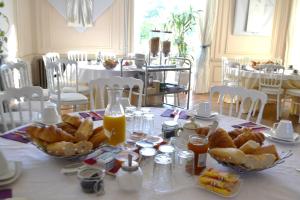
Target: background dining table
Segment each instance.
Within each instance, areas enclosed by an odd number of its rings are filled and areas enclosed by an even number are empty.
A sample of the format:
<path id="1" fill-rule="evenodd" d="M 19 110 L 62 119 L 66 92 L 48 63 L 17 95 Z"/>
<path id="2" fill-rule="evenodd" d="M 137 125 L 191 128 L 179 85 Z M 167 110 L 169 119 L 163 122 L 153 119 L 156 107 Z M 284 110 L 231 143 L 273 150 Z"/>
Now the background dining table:
<path id="1" fill-rule="evenodd" d="M 187 199 L 208 199 L 224 199 L 214 194 L 197 187 L 196 178 L 192 179 L 187 177 L 175 180 L 173 190 L 166 193 L 155 193 L 149 186 L 149 180 L 144 180 L 143 188 L 138 193 L 130 193 L 122 192 L 119 188 L 115 178 L 107 175 L 104 180 L 105 190 L 105 194 L 99 197 L 94 194 L 86 194 L 81 191 L 80 183 L 76 175 L 68 176 L 61 174 L 60 171 L 65 165 L 70 164 L 70 161 L 53 158 L 42 152 L 30 143 L 26 144 L 0 138 L 0 149 L 8 160 L 22 161 L 22 174 L 17 181 L 8 187 L 12 188 L 14 197 L 23 197 L 29 200 L 55 200 L 62 199 L 66 200 L 97 199 L 120 199 L 124 200 L 141 199 L 145 200 L 149 199 L 172 199 L 176 200 Z M 239 193 L 232 199 L 254 200 L 252 199 L 267 200 L 278 200 L 280 199 L 299 200 L 300 196 L 300 172 L 295 170 L 300 167 L 300 144 L 296 145 L 290 145 L 275 143 L 279 152 L 291 150 L 294 154 L 283 163 L 269 169 L 263 171 L 239 174 L 242 182 Z M 151 112 L 155 114 L 155 135 L 161 134 L 161 124 L 165 121 L 174 119 L 160 116 L 165 110 L 165 108 L 151 108 Z M 233 125 L 244 123 L 245 120 L 218 115 L 219 126 L 227 130 L 231 130 Z M 209 156 L 207 158 L 207 166 L 226 171 L 232 171 L 228 168 L 219 164 Z M 198 121 L 202 127 L 212 123 L 211 121 Z M 96 127 L 101 125 L 103 121 L 97 121 L 93 124 Z M 152 170 L 151 166 L 142 170 Z M 273 143 L 266 139 L 265 144 Z M 182 124 L 185 120 L 179 120 Z"/>

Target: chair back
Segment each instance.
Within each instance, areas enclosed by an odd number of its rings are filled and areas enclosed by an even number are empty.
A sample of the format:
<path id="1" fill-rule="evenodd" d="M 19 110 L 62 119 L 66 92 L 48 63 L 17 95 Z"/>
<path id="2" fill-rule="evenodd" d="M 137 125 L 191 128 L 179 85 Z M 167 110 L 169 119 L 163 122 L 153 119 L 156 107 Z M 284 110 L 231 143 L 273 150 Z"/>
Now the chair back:
<path id="1" fill-rule="evenodd" d="M 133 78 L 134 77 L 123 77 L 113 76 L 115 77 L 105 78 L 101 78 L 90 81 L 89 85 L 90 93 L 90 104 L 91 110 L 95 110 L 94 93 L 94 92 L 95 87 L 97 91 L 100 96 L 100 105 L 103 109 L 105 106 L 104 100 L 106 88 L 112 88 L 116 85 L 119 87 L 127 87 L 129 88 L 129 92 L 128 97 L 130 101 L 133 92 L 138 95 L 138 107 L 141 107 L 142 103 L 142 99 L 143 89 L 144 84 L 142 80 Z M 139 92 L 137 93 L 132 89 L 136 86 L 138 86 Z"/>
<path id="2" fill-rule="evenodd" d="M 0 97 L 0 111 L 1 123 L 4 127 L 4 131 L 8 131 L 8 124 L 10 124 L 12 129 L 16 127 L 16 121 L 18 121 L 22 124 L 30 122 L 33 120 L 32 99 L 35 99 L 34 102 L 36 102 L 36 97 L 39 99 L 40 107 L 40 111 L 42 111 L 44 107 L 44 101 L 40 100 L 43 98 L 43 91 L 41 87 L 37 86 L 25 86 L 27 87 L 17 88 L 10 88 L 3 93 Z M 16 102 L 17 101 L 18 108 L 16 112 L 12 112 L 12 110 L 10 106 L 9 106 L 12 101 Z M 27 103 L 29 109 L 25 111 L 25 110 L 21 108 L 21 102 Z M 4 108 L 3 109 L 4 105 L 8 112 L 8 118 L 5 117 Z M 29 118 L 26 122 L 25 120 L 26 116 L 25 117 L 25 113 L 27 113 Z M 17 116 L 19 120 L 16 119 Z"/>
<path id="3" fill-rule="evenodd" d="M 284 73 L 284 67 L 280 65 L 268 64 L 264 64 L 259 66 L 260 73 L 259 78 L 259 89 L 266 88 L 272 88 L 276 89 L 276 88 L 280 89 L 282 85 L 282 81 Z"/>
<path id="4" fill-rule="evenodd" d="M 235 86 L 239 86 L 241 77 L 240 76 L 241 66 L 238 59 L 229 59 L 225 57 L 222 57 L 222 84 L 224 85 Z"/>
<path id="5" fill-rule="evenodd" d="M 43 57 L 44 64 L 46 64 L 46 60 L 44 59 L 48 58 L 50 61 L 51 62 L 56 62 L 60 60 L 60 54 L 56 52 L 50 52 L 46 53 Z"/>
<path id="6" fill-rule="evenodd" d="M 7 63 L 2 65 L 0 69 L 0 73 L 3 85 L 3 89 L 6 90 L 9 88 L 19 88 L 27 86 L 31 86 L 31 82 L 29 76 L 27 66 L 25 62 L 21 61 L 14 63 Z"/>
<path id="7" fill-rule="evenodd" d="M 246 120 L 250 121 L 251 114 L 254 110 L 255 108 L 256 102 L 260 102 L 260 106 L 259 111 L 257 118 L 256 123 L 260 123 L 264 109 L 266 103 L 268 98 L 266 94 L 257 90 L 243 88 L 241 87 L 219 86 L 212 86 L 210 90 L 210 102 L 212 102 L 212 97 L 216 92 L 220 95 L 219 99 L 220 98 L 219 108 L 218 110 L 220 114 L 224 114 L 223 110 L 224 98 L 229 96 L 230 98 L 230 104 L 228 116 L 233 116 L 233 108 L 234 100 L 238 99 L 242 102 L 241 103 L 236 114 L 236 117 L 241 118 L 243 113 L 244 113 L 244 106 L 245 102 L 250 100 L 251 104 L 247 115 Z"/>
<path id="8" fill-rule="evenodd" d="M 86 52 L 78 51 L 68 51 L 68 60 L 77 61 L 87 61 L 87 54 Z"/>
<path id="9" fill-rule="evenodd" d="M 76 88 L 76 92 L 78 92 L 78 67 L 77 62 L 73 61 L 69 61 L 51 62 L 49 60 L 46 64 L 46 72 L 48 88 L 50 95 L 53 94 L 58 95 L 58 100 L 60 100 L 60 96 L 63 88 L 66 87 L 74 87 Z"/>

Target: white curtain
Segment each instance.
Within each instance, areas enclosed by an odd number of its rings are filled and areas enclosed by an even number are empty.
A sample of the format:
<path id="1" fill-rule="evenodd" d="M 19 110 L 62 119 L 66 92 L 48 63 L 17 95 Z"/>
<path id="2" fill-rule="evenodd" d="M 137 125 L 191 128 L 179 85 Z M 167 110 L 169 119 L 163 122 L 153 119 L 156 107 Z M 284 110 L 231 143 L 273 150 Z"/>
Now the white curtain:
<path id="1" fill-rule="evenodd" d="M 196 71 L 194 84 L 193 91 L 196 93 L 206 93 L 209 91 L 210 83 L 210 50 L 215 23 L 216 19 L 218 3 L 218 0 L 207 0 L 207 4 L 205 12 L 202 15 L 200 19 L 200 36 L 201 46 L 200 55 L 198 59 L 197 58 Z"/>
<path id="2" fill-rule="evenodd" d="M 294 67 L 298 67 L 299 70 L 300 68 L 300 58 L 299 60 L 300 52 L 300 28 L 299 24 L 300 20 L 300 0 L 295 0 L 293 1 L 292 2 L 292 6 L 289 24 L 287 37 L 286 44 L 285 63 L 286 66 L 290 65 L 294 65 Z"/>
<path id="3" fill-rule="evenodd" d="M 67 20 L 68 26 L 84 28 L 91 27 L 93 26 L 93 1 L 91 0 L 67 0 Z"/>

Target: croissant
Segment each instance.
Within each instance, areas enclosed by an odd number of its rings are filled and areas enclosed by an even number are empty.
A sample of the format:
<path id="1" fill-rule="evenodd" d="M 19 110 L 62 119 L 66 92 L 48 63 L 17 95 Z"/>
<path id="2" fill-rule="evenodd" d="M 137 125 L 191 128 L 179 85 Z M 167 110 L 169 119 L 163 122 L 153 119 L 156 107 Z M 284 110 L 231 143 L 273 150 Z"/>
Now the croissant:
<path id="1" fill-rule="evenodd" d="M 89 141 L 93 144 L 93 148 L 96 148 L 102 143 L 109 138 L 105 135 L 103 127 L 101 127 L 103 126 L 99 127 L 95 129 L 94 128 L 93 134 L 90 138 Z"/>
<path id="2" fill-rule="evenodd" d="M 75 141 L 75 137 L 59 128 L 56 127 L 52 125 L 51 126 L 45 127 L 40 127 L 32 126 L 28 127 L 27 132 L 30 136 L 30 137 L 39 139 L 49 143 L 51 143 L 63 141 L 71 142 Z"/>
<path id="3" fill-rule="evenodd" d="M 236 147 L 233 141 L 226 131 L 224 129 L 218 128 L 214 133 L 210 134 L 209 139 L 209 147 L 210 149 L 215 148 L 228 148 L 232 147 L 234 148 Z"/>
<path id="4" fill-rule="evenodd" d="M 67 114 L 63 114 L 61 117 L 63 122 L 65 122 L 75 127 L 76 128 L 78 128 L 81 124 L 81 120 L 79 116 L 76 116 Z"/>
<path id="5" fill-rule="evenodd" d="M 238 149 L 240 147 L 248 141 L 251 140 L 253 140 L 261 145 L 262 145 L 265 139 L 264 135 L 262 133 L 258 132 L 253 132 L 250 130 L 248 131 L 246 131 L 238 136 L 234 139 L 234 143 Z"/>
<path id="6" fill-rule="evenodd" d="M 68 133 L 72 134 L 73 136 L 77 130 L 77 128 L 68 123 L 64 122 L 61 123 L 56 126 L 59 128 L 60 128 Z"/>
<path id="7" fill-rule="evenodd" d="M 238 136 L 243 133 L 243 130 L 241 129 L 235 129 L 233 130 L 228 132 L 229 136 L 233 139 L 234 139 Z"/>

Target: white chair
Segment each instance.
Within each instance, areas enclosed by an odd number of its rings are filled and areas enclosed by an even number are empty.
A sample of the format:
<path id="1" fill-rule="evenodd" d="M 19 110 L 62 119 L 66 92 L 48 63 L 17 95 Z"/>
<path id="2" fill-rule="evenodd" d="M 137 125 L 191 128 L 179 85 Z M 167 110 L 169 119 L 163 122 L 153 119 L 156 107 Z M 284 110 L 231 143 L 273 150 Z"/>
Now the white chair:
<path id="1" fill-rule="evenodd" d="M 87 61 L 87 53 L 85 52 L 79 51 L 73 50 L 75 51 L 71 50 L 73 51 L 68 51 L 67 56 L 68 56 L 68 60 L 77 61 Z"/>
<path id="2" fill-rule="evenodd" d="M 32 102 L 32 97 L 40 97 L 40 99 L 42 99 L 43 95 L 43 91 L 41 87 L 35 86 L 26 86 L 28 87 L 16 88 L 10 88 L 1 95 L 0 96 L 0 107 L 1 125 L 0 127 L 1 131 L 6 131 L 21 125 L 40 119 L 40 112 L 34 112 L 32 109 L 34 102 L 40 106 L 40 111 L 42 111 L 44 106 L 44 102 L 41 100 L 37 103 L 37 101 Z M 28 106 L 29 110 L 25 111 L 21 109 L 21 104 L 17 104 L 19 105 L 19 107 L 18 111 L 13 112 L 9 106 L 4 106 L 7 108 L 8 112 L 4 112 L 3 105 L 7 105 L 8 104 L 12 101 L 17 101 L 19 102 L 24 100 L 28 103 Z"/>
<path id="3" fill-rule="evenodd" d="M 229 116 L 233 116 L 233 104 L 236 97 L 240 99 L 241 103 L 238 110 L 236 117 L 240 118 L 244 112 L 244 104 L 246 100 L 251 100 L 251 105 L 249 109 L 249 111 L 247 115 L 246 120 L 250 120 L 251 114 L 255 108 L 256 102 L 260 102 L 259 114 L 258 114 L 257 118 L 256 123 L 260 123 L 262 118 L 263 111 L 268 98 L 267 95 L 261 92 L 256 90 L 243 88 L 241 87 L 219 86 L 212 86 L 210 90 L 210 102 L 212 102 L 212 96 L 217 92 L 220 96 L 220 101 L 219 108 L 218 112 L 221 114 L 224 114 L 223 109 L 223 100 L 225 95 L 230 97 L 231 101 L 228 114 Z"/>
<path id="4" fill-rule="evenodd" d="M 0 71 L 2 81 L 4 88 L 5 91 L 9 88 L 19 88 L 27 86 L 32 86 L 29 75 L 27 65 L 25 62 L 21 61 L 13 63 L 7 63 L 1 66 Z M 48 90 L 47 89 L 43 89 L 43 95 L 42 100 L 46 101 L 49 100 Z M 34 96 L 34 99 L 39 100 L 41 99 L 36 99 Z"/>
<path id="5" fill-rule="evenodd" d="M 225 57 L 222 57 L 222 85 L 233 86 L 240 86 L 241 77 L 240 76 L 241 66 L 238 60 L 239 59 L 229 59 Z"/>
<path id="6" fill-rule="evenodd" d="M 55 52 L 50 52 L 46 53 L 43 57 L 44 64 L 46 65 L 46 58 L 50 60 L 50 62 L 56 62 L 60 60 L 60 54 Z"/>
<path id="7" fill-rule="evenodd" d="M 280 65 L 268 64 L 264 65 L 260 65 L 259 67 L 260 71 L 259 80 L 259 90 L 263 92 L 268 95 L 275 95 L 276 97 L 276 118 L 278 121 L 281 114 L 281 95 L 285 92 L 282 88 L 282 81 L 284 73 L 284 67 Z"/>
<path id="8" fill-rule="evenodd" d="M 285 99 L 284 97 L 284 101 L 283 105 L 285 104 L 285 100 L 288 96 L 300 98 L 300 89 L 286 89 L 285 93 L 286 95 Z M 294 102 L 295 105 L 300 106 L 300 102 Z M 300 112 L 299 114 L 299 118 L 298 123 L 300 123 Z"/>
<path id="9" fill-rule="evenodd" d="M 90 106 L 91 110 L 95 110 L 94 95 L 94 91 L 96 90 L 100 96 L 100 106 L 105 107 L 104 99 L 105 93 L 105 89 L 108 88 L 106 87 L 111 88 L 115 85 L 122 88 L 124 87 L 128 87 L 129 89 L 128 99 L 131 100 L 132 94 L 133 93 L 137 95 L 138 95 L 138 107 L 141 107 L 142 103 L 143 86 L 144 84 L 142 80 L 133 78 L 134 77 L 120 77 L 114 76 L 116 77 L 105 78 L 101 78 L 90 81 L 89 85 L 90 91 Z M 139 92 L 137 93 L 132 89 L 136 86 L 138 86 Z"/>
<path id="10" fill-rule="evenodd" d="M 71 61 L 66 61 L 64 62 L 46 62 L 46 68 L 47 82 L 50 95 L 50 101 L 57 104 L 58 112 L 61 113 L 61 105 L 71 105 L 75 106 L 76 111 L 76 105 L 88 105 L 88 98 L 82 94 L 78 93 L 78 69 L 77 62 Z M 64 93 L 61 89 L 66 87 L 75 88 L 75 92 Z"/>

